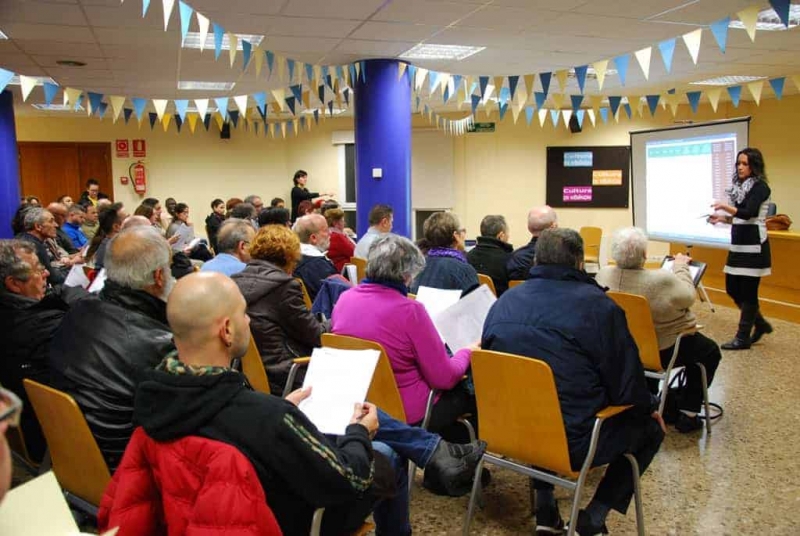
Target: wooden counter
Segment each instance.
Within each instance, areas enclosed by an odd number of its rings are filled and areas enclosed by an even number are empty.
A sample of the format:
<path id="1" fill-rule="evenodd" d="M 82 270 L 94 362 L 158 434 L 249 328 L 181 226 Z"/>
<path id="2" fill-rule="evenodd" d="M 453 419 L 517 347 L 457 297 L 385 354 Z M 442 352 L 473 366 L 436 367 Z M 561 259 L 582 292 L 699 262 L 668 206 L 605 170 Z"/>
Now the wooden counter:
<path id="1" fill-rule="evenodd" d="M 759 293 L 761 310 L 765 316 L 779 318 L 800 324 L 800 233 L 789 231 L 768 231 L 772 258 L 772 275 L 762 278 Z M 736 306 L 725 292 L 725 276 L 723 270 L 727 256 L 727 249 L 720 249 L 694 246 L 691 251 L 691 256 L 696 260 L 707 263 L 707 269 L 702 281 L 713 303 L 732 307 Z M 673 254 L 686 251 L 686 245 L 670 243 L 670 253 Z"/>

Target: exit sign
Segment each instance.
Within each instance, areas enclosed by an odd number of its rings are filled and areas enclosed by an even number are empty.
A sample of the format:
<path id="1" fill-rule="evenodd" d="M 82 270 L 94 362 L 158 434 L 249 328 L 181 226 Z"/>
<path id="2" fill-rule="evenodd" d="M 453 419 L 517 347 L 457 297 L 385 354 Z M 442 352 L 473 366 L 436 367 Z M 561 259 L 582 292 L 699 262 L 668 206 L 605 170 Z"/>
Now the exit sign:
<path id="1" fill-rule="evenodd" d="M 467 131 L 471 133 L 480 133 L 495 132 L 495 122 L 483 122 L 481 123 L 474 123 L 469 126 Z"/>

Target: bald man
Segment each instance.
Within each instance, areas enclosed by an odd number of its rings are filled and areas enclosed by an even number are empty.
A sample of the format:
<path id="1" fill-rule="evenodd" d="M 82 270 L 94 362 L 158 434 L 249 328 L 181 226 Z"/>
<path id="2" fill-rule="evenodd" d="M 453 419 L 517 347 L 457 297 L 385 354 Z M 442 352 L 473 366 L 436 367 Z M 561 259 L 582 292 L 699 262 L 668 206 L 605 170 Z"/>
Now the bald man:
<path id="1" fill-rule="evenodd" d="M 330 245 L 330 234 L 328 225 L 325 217 L 319 214 L 310 214 L 297 219 L 293 229 L 300 239 L 302 257 L 295 269 L 294 276 L 302 279 L 312 301 L 315 299 L 321 287 L 323 280 L 338 273 L 334 265 L 325 255 Z"/>
<path id="2" fill-rule="evenodd" d="M 78 248 L 74 244 L 63 228 L 67 218 L 68 210 L 66 206 L 61 203 L 56 202 L 48 204 L 47 210 L 54 216 L 57 225 L 56 234 L 56 243 L 69 254 L 71 255 L 78 252 Z"/>
<path id="3" fill-rule="evenodd" d="M 546 205 L 532 208 L 529 212 L 527 219 L 527 226 L 532 238 L 529 243 L 521 247 L 514 251 L 506 266 L 509 280 L 524 280 L 529 279 L 534 260 L 536 243 L 541 233 L 546 229 L 558 227 L 556 212 L 549 206 Z"/>

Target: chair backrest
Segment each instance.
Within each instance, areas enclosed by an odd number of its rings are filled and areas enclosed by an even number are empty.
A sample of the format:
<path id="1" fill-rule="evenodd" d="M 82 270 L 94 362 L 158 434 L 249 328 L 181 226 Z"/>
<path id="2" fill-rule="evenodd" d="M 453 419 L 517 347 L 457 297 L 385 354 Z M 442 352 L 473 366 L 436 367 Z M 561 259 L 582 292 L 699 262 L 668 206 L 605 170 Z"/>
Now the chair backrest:
<path id="1" fill-rule="evenodd" d="M 625 311 L 628 327 L 637 345 L 642 363 L 645 369 L 658 372 L 663 371 L 661 363 L 658 342 L 649 304 L 646 297 L 638 295 L 615 291 L 610 291 L 606 294 L 612 299 Z"/>
<path id="2" fill-rule="evenodd" d="M 248 348 L 246 353 L 242 359 L 242 372 L 247 378 L 252 387 L 256 390 L 271 395 L 271 391 L 265 369 L 259 352 L 253 337 L 251 336 Z"/>
<path id="3" fill-rule="evenodd" d="M 312 301 L 305 285 L 301 278 L 294 278 L 300 285 L 303 297 L 304 302 L 306 306 L 309 311 L 312 309 L 313 305 Z"/>
<path id="4" fill-rule="evenodd" d="M 596 227 L 586 226 L 580 228 L 579 233 L 583 240 L 584 244 L 584 251 L 585 259 L 590 260 L 593 262 L 599 262 L 600 247 L 602 239 L 602 228 Z"/>
<path id="5" fill-rule="evenodd" d="M 493 281 L 490 276 L 483 274 L 478 273 L 478 278 L 480 285 L 487 285 L 491 292 L 497 297 L 497 292 Z"/>
<path id="6" fill-rule="evenodd" d="M 350 257 L 350 263 L 355 265 L 357 270 L 357 279 L 359 283 L 366 277 L 367 260 L 363 258 L 357 257 Z"/>
<path id="7" fill-rule="evenodd" d="M 95 439 L 80 409 L 72 397 L 65 393 L 29 379 L 24 379 L 24 387 L 33 406 L 46 439 L 51 457 L 53 470 L 62 488 L 94 505 L 99 505 L 104 491 L 110 480 L 110 473 Z"/>
<path id="8" fill-rule="evenodd" d="M 473 351 L 471 363 L 474 382 L 481 439 L 487 441 L 489 451 L 509 457 L 515 460 L 564 475 L 573 476 L 569 456 L 568 445 L 553 373 L 545 361 L 504 353 L 483 350 Z"/>
<path id="9" fill-rule="evenodd" d="M 525 283 L 525 280 L 510 280 L 509 283 L 509 289 Z"/>
<path id="10" fill-rule="evenodd" d="M 396 419 L 406 423 L 406 417 L 404 407 L 388 357 L 384 348 L 378 343 L 358 338 L 327 333 L 321 336 L 322 347 L 350 350 L 359 350 L 372 349 L 380 351 L 380 356 L 367 396 L 368 401 L 374 404 Z"/>

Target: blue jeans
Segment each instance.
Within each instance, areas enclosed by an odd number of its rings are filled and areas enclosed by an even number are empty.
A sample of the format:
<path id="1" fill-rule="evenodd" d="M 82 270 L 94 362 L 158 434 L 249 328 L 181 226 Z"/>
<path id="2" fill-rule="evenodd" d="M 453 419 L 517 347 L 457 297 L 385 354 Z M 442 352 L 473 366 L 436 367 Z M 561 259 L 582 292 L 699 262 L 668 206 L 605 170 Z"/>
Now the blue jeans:
<path id="1" fill-rule="evenodd" d="M 381 500 L 374 508 L 373 517 L 376 527 L 376 535 L 381 536 L 409 536 L 412 532 L 409 515 L 409 505 L 408 482 L 407 460 L 399 455 L 385 443 L 374 440 L 372 444 L 374 450 L 381 453 L 389 459 L 394 470 L 397 493 L 394 498 Z"/>
<path id="2" fill-rule="evenodd" d="M 379 428 L 374 440 L 386 445 L 398 455 L 412 462 L 419 467 L 424 468 L 430 460 L 442 437 L 418 427 L 413 427 L 392 417 L 378 408 Z"/>

